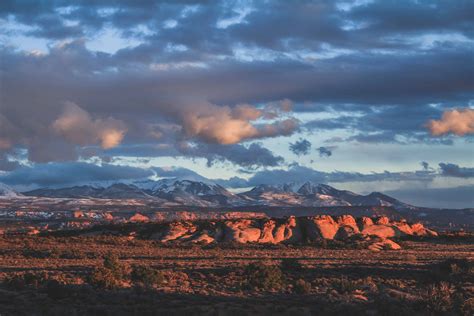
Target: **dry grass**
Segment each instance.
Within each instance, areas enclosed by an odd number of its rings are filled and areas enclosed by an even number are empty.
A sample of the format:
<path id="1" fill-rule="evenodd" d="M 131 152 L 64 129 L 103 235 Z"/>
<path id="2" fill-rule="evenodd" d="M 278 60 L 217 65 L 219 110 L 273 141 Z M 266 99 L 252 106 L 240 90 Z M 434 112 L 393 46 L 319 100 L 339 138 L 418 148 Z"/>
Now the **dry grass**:
<path id="1" fill-rule="evenodd" d="M 0 309 L 2 315 L 20 315 L 41 314 L 60 315 L 68 313 L 74 315 L 102 314 L 106 315 L 137 314 L 198 314 L 293 314 L 298 315 L 347 313 L 366 315 L 367 311 L 377 314 L 395 315 L 442 313 L 471 315 L 473 306 L 474 282 L 472 267 L 473 243 L 404 240 L 405 249 L 398 251 L 371 252 L 367 250 L 347 249 L 325 249 L 314 246 L 280 246 L 248 245 L 194 246 L 162 245 L 153 241 L 110 236 L 82 237 L 17 237 L 0 238 L 0 278 L 2 282 L 0 290 Z"/>

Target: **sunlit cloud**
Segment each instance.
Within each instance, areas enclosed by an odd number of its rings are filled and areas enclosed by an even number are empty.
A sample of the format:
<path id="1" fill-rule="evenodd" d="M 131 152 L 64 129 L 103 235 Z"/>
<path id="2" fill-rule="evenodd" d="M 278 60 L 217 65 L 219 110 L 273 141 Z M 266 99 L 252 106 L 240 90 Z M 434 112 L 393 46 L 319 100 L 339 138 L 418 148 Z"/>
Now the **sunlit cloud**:
<path id="1" fill-rule="evenodd" d="M 450 133 L 454 134 L 458 136 L 462 136 L 474 133 L 474 110 L 467 108 L 465 109 L 457 109 L 446 111 L 443 114 L 441 120 L 431 120 L 427 125 L 430 131 L 433 136 L 439 136 L 444 135 Z"/>

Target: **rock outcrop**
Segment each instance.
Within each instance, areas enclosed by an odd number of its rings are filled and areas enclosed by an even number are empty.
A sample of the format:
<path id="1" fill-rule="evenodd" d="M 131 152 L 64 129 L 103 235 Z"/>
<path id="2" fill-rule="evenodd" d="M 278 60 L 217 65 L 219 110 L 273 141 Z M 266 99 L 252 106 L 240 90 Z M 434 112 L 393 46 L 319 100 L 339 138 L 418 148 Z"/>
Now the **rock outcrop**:
<path id="1" fill-rule="evenodd" d="M 185 242 L 206 244 L 223 242 L 232 243 L 247 243 L 276 244 L 280 243 L 293 244 L 326 240 L 334 240 L 338 242 L 359 242 L 365 244 L 366 248 L 375 251 L 390 249 L 395 250 L 400 249 L 399 245 L 391 239 L 408 235 L 423 236 L 436 236 L 435 232 L 426 228 L 420 223 L 410 224 L 405 221 L 391 221 L 388 217 L 371 218 L 365 217 L 356 219 L 350 215 L 345 215 L 334 218 L 328 215 L 307 217 L 298 217 L 292 216 L 282 219 L 272 218 L 236 219 L 209 221 L 182 221 L 160 224 L 161 231 L 152 234 L 150 238 L 166 243 L 171 242 Z"/>

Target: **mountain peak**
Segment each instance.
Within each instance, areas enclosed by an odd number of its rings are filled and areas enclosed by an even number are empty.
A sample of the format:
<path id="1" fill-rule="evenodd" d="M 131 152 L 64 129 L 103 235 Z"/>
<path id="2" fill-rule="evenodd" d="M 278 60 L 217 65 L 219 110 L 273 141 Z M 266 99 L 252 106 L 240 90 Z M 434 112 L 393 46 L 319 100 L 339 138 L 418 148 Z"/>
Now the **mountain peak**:
<path id="1" fill-rule="evenodd" d="M 14 198 L 22 196 L 22 195 L 17 192 L 10 187 L 2 183 L 0 183 L 0 198 Z"/>
<path id="2" fill-rule="evenodd" d="M 315 183 L 308 181 L 301 186 L 297 192 L 297 193 L 305 195 L 317 194 L 332 195 L 332 194 L 340 192 L 340 191 L 328 185 L 319 183 Z"/>

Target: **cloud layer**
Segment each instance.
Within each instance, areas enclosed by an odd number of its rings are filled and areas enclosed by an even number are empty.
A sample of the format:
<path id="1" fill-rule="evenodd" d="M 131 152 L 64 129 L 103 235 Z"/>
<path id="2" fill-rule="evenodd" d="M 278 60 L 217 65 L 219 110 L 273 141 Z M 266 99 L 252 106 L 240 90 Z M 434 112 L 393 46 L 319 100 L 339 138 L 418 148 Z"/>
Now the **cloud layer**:
<path id="1" fill-rule="evenodd" d="M 184 158 L 196 163 L 197 168 L 214 170 L 217 179 L 223 167 L 240 186 L 273 177 L 311 177 L 315 180 L 332 181 L 338 177 L 367 180 L 383 178 L 404 181 L 413 174 L 387 171 L 369 175 L 367 170 L 384 159 L 388 170 L 402 170 L 408 165 L 417 166 L 420 160 L 429 160 L 434 149 L 447 146 L 439 161 L 454 161 L 465 168 L 441 165 L 435 170 L 456 179 L 456 186 L 469 177 L 470 161 L 466 149 L 472 145 L 474 85 L 474 5 L 472 1 L 301 1 L 132 1 L 78 2 L 73 5 L 59 1 L 6 1 L 0 3 L 1 76 L 0 111 L 0 172 L 4 177 L 21 170 L 34 172 L 35 167 L 98 161 L 111 162 L 127 159 L 138 165 L 144 158 L 155 163 Z M 375 154 L 354 166 L 351 155 L 378 148 L 381 152 L 390 147 L 405 157 L 397 159 Z M 425 156 L 410 159 L 409 146 L 418 146 Z M 310 171 L 315 170 L 360 170 L 355 172 Z M 428 177 L 433 170 L 426 167 L 421 175 Z M 312 153 L 326 159 L 313 159 Z M 242 172 L 251 179 L 241 178 Z"/>

